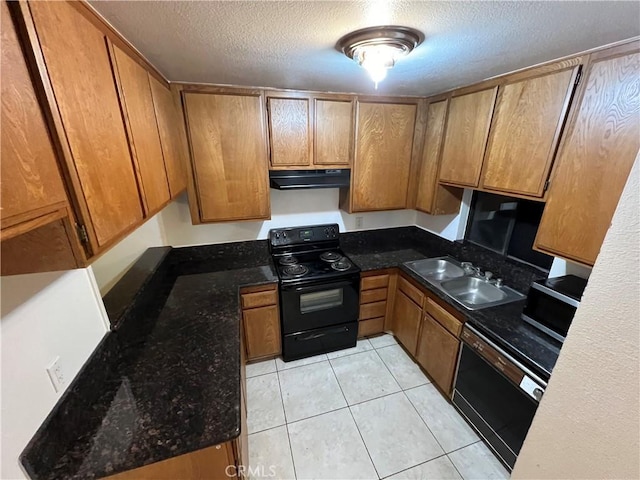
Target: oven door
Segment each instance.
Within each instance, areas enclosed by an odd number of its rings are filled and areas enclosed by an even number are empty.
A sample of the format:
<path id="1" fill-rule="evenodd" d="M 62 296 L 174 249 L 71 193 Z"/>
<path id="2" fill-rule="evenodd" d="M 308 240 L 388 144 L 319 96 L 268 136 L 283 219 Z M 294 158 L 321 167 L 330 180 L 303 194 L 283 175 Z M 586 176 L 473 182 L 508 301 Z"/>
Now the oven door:
<path id="1" fill-rule="evenodd" d="M 297 333 L 334 325 L 357 321 L 359 312 L 359 276 L 355 275 L 344 280 L 309 285 L 287 286 L 282 286 L 280 291 L 281 301 L 282 330 L 284 335 Z"/>

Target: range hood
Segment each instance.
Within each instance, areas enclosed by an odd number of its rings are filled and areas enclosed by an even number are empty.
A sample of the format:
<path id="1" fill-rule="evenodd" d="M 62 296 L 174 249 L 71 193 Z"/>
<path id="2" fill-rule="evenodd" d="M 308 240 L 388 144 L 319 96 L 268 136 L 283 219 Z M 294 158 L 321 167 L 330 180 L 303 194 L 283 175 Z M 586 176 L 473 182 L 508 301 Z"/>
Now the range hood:
<path id="1" fill-rule="evenodd" d="M 282 190 L 286 190 L 316 188 L 334 188 L 349 187 L 350 183 L 350 169 L 322 169 L 318 170 L 300 170 L 270 171 L 269 174 L 271 188 Z"/>

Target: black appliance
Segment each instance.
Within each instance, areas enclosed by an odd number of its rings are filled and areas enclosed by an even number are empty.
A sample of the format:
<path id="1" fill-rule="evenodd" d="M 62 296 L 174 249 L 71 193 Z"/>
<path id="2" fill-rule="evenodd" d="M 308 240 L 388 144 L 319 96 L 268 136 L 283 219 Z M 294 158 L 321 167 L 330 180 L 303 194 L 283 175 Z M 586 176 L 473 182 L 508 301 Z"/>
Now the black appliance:
<path id="1" fill-rule="evenodd" d="M 508 469 L 512 470 L 536 411 L 538 404 L 547 385 L 545 381 L 470 325 L 466 324 L 462 332 L 462 347 L 460 353 L 452 400 L 454 405 L 482 437 Z"/>
<path id="2" fill-rule="evenodd" d="M 316 170 L 293 170 L 269 171 L 270 185 L 271 188 L 283 190 L 319 188 L 338 188 L 350 186 L 350 169 L 320 169 Z"/>
<path id="3" fill-rule="evenodd" d="M 559 341 L 563 343 L 587 283 L 585 279 L 572 275 L 559 277 L 533 282 L 529 291 L 526 305 L 521 316 L 523 320 Z"/>
<path id="4" fill-rule="evenodd" d="M 284 362 L 355 346 L 358 330 L 360 269 L 351 262 L 339 248 L 339 228 L 337 224 L 322 225 L 269 230 L 270 251 L 279 276 L 282 344 L 282 355 Z"/>

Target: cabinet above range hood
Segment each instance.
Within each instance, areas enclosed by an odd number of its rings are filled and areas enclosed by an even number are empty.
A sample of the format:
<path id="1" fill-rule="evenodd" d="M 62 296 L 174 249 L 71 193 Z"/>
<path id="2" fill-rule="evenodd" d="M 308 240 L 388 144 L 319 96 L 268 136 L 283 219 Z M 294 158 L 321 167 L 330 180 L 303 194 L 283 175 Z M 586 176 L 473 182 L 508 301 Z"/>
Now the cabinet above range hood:
<path id="1" fill-rule="evenodd" d="M 317 170 L 300 170 L 270 171 L 269 174 L 271 188 L 282 190 L 287 190 L 317 188 L 334 188 L 349 187 L 350 183 L 350 169 L 321 169 Z"/>

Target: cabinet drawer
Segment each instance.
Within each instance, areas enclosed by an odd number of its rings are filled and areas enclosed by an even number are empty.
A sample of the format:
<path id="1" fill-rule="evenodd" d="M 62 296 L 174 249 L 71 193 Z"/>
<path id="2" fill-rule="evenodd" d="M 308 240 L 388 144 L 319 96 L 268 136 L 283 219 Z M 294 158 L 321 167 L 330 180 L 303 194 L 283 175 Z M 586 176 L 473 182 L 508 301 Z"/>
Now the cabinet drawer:
<path id="1" fill-rule="evenodd" d="M 384 317 L 372 318 L 374 319 L 363 320 L 359 321 L 358 332 L 358 337 L 363 337 L 372 335 L 384 332 Z"/>
<path id="2" fill-rule="evenodd" d="M 360 305 L 360 311 L 359 320 L 365 320 L 370 319 L 378 317 L 384 317 L 386 312 L 386 301 L 381 301 L 373 303 L 366 304 Z"/>
<path id="3" fill-rule="evenodd" d="M 380 288 L 387 287 L 389 282 L 389 277 L 388 274 L 373 276 L 365 277 L 361 278 L 361 290 L 367 290 Z"/>
<path id="4" fill-rule="evenodd" d="M 463 323 L 441 306 L 432 299 L 427 297 L 424 309 L 428 313 L 446 329 L 455 336 L 459 338 Z"/>
<path id="5" fill-rule="evenodd" d="M 246 293 L 241 295 L 242 308 L 245 309 L 260 307 L 264 306 L 275 305 L 278 303 L 278 295 L 277 290 L 267 290 L 269 291 L 264 291 L 252 293 Z"/>
<path id="6" fill-rule="evenodd" d="M 360 303 L 364 304 L 386 300 L 387 296 L 387 288 L 380 288 L 378 289 L 362 291 L 360 295 Z"/>
<path id="7" fill-rule="evenodd" d="M 398 289 L 404 293 L 419 306 L 422 308 L 425 296 L 420 290 L 405 279 L 400 277 L 398 281 Z"/>

